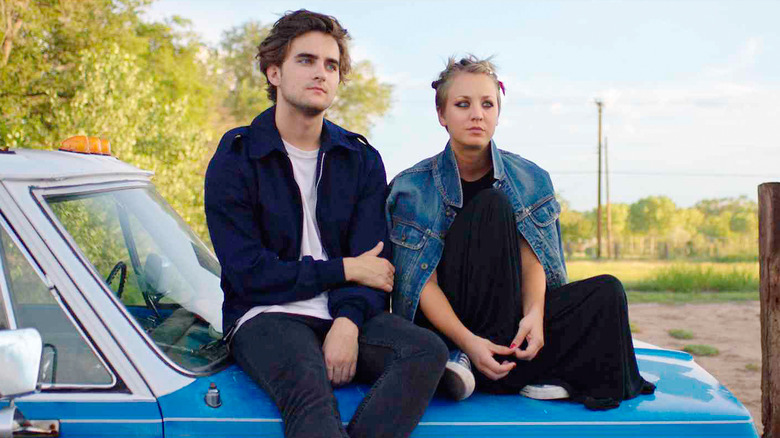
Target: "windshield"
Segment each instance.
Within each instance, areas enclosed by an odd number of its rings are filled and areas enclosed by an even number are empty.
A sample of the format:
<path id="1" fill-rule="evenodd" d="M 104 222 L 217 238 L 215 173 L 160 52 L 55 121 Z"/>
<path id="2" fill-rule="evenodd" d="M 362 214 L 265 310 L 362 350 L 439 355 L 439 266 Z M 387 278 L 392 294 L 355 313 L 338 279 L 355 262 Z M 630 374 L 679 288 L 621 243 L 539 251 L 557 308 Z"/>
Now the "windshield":
<path id="1" fill-rule="evenodd" d="M 112 291 L 165 354 L 180 366 L 195 372 L 202 371 L 227 356 L 226 349 L 221 341 L 223 296 L 220 286 L 220 269 L 217 260 L 171 207 L 151 188 L 133 188 L 84 194 L 46 197 L 46 202 Z"/>

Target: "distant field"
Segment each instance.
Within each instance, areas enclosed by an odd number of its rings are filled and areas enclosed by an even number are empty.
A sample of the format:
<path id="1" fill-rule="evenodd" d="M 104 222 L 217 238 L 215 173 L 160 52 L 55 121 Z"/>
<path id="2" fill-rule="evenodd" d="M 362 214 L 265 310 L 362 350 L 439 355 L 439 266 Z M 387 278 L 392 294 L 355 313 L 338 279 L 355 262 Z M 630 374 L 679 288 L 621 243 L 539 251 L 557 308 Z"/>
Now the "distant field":
<path id="1" fill-rule="evenodd" d="M 758 299 L 759 270 L 758 263 L 744 262 L 730 263 L 663 261 L 572 261 L 567 264 L 570 282 L 602 274 L 610 274 L 620 279 L 626 287 L 630 302 L 686 302 L 753 300 Z"/>

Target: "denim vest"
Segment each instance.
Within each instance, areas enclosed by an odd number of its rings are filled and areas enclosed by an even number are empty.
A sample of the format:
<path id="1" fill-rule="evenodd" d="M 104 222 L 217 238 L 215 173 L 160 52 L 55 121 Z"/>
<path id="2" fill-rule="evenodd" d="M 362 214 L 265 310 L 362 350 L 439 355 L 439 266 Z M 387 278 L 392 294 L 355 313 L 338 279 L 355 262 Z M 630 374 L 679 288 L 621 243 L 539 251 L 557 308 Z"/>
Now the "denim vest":
<path id="1" fill-rule="evenodd" d="M 397 175 L 393 180 L 386 206 L 386 217 L 393 247 L 393 261 L 395 268 L 395 285 L 392 297 L 392 311 L 412 321 L 417 309 L 422 289 L 436 268 L 442 256 L 445 236 L 462 205 L 463 199 L 460 178 L 453 150 L 448 143 L 443 152 L 421 162 Z M 556 200 L 549 174 L 533 163 L 515 154 L 499 149 L 490 141 L 495 182 L 494 187 L 506 194 L 514 209 L 518 232 L 522 235 L 543 265 L 548 291 L 567 283 L 559 223 L 560 205 Z"/>

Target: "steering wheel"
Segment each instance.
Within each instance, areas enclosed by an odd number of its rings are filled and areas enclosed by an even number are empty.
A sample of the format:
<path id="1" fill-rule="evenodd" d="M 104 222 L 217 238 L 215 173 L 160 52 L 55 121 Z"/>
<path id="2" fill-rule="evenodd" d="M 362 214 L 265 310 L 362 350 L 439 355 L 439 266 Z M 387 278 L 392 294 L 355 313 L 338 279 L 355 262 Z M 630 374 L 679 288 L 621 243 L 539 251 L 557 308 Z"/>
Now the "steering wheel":
<path id="1" fill-rule="evenodd" d="M 122 261 L 118 261 L 114 266 L 106 278 L 106 282 L 109 287 L 118 271 L 120 273 L 119 282 L 118 288 L 116 293 L 118 298 L 122 299 L 121 298 L 127 276 L 127 265 Z"/>
<path id="2" fill-rule="evenodd" d="M 161 256 L 153 252 L 148 254 L 144 265 L 142 286 L 141 291 L 146 305 L 155 315 L 159 319 L 163 319 L 159 310 L 159 302 L 168 294 L 162 285 L 165 270 L 164 266 L 165 262 Z"/>

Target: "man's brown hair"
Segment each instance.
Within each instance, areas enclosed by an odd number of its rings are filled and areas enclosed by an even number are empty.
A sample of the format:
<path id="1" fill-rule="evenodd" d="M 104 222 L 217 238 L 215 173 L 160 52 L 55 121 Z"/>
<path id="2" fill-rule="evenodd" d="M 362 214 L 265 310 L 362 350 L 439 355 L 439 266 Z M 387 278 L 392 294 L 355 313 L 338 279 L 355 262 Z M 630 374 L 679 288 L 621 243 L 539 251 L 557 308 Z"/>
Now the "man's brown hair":
<path id="1" fill-rule="evenodd" d="M 260 69 L 267 79 L 267 92 L 269 99 L 276 103 L 277 95 L 277 89 L 267 78 L 267 70 L 271 65 L 281 66 L 287 55 L 293 39 L 306 33 L 314 31 L 323 33 L 332 36 L 337 43 L 340 52 L 339 61 L 339 82 L 344 82 L 351 68 L 351 61 L 348 50 L 347 43 L 349 37 L 347 32 L 334 17 L 301 9 L 293 12 L 288 12 L 276 21 L 268 35 L 259 45 L 256 57 L 259 61 Z"/>

